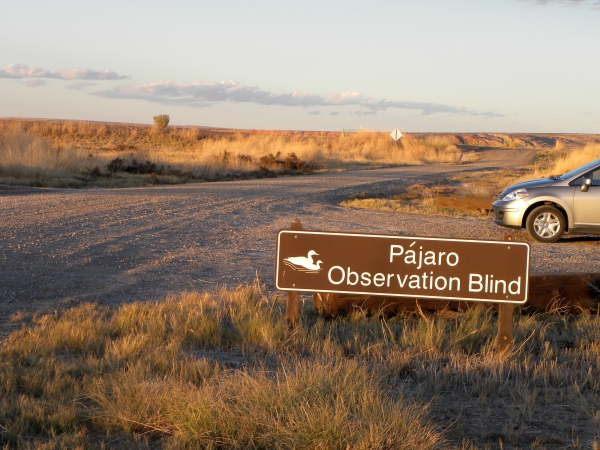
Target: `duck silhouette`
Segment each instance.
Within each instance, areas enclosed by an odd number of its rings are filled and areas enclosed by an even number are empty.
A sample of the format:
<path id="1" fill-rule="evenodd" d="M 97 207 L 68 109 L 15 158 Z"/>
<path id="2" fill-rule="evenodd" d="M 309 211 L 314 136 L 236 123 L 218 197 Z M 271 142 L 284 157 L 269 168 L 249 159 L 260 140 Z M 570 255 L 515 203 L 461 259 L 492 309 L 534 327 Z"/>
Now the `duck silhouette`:
<path id="1" fill-rule="evenodd" d="M 321 270 L 320 265 L 322 262 L 323 261 L 319 260 L 314 264 L 311 264 L 310 267 L 306 267 L 307 270 L 308 268 L 308 271 L 315 271 L 317 272 Z"/>
<path id="2" fill-rule="evenodd" d="M 310 250 L 306 257 L 302 256 L 292 257 L 285 258 L 284 261 L 287 265 L 297 270 L 309 272 L 317 272 L 321 270 L 320 265 L 323 262 L 319 260 L 316 264 L 313 261 L 313 256 L 318 256 L 317 252 L 313 250 Z"/>

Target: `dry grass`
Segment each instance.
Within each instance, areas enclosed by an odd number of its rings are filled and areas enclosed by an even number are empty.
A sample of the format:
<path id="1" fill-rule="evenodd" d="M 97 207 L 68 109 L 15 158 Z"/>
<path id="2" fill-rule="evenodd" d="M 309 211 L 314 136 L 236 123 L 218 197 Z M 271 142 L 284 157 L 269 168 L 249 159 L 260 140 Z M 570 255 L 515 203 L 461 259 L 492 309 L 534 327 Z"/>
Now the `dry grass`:
<path id="1" fill-rule="evenodd" d="M 481 219 L 489 219 L 489 208 L 466 208 L 457 201 L 444 203 L 456 203 L 455 207 L 438 206 L 440 198 L 450 196 L 455 200 L 466 199 L 484 199 L 489 200 L 490 209 L 493 201 L 491 196 L 489 183 L 479 182 L 468 182 L 456 187 L 441 185 L 428 185 L 418 184 L 407 187 L 404 193 L 392 195 L 386 198 L 383 194 L 362 193 L 353 195 L 339 205 L 346 207 L 371 210 L 390 211 L 453 217 L 471 217 Z M 488 202 L 483 202 L 486 206 Z"/>
<path id="2" fill-rule="evenodd" d="M 134 303 L 112 310 L 88 304 L 53 315 L 36 317 L 0 342 L 0 442 L 11 448 L 83 448 L 103 445 L 113 448 L 346 448 L 382 449 L 465 448 L 592 448 L 600 423 L 600 317 L 586 314 L 576 317 L 547 314 L 520 316 L 515 324 L 515 343 L 510 353 L 498 354 L 495 349 L 496 318 L 493 309 L 482 307 L 471 309 L 453 321 L 442 316 L 402 316 L 385 320 L 358 312 L 344 318 L 326 322 L 305 305 L 301 327 L 290 333 L 286 328 L 283 304 L 265 295 L 259 286 L 242 286 L 235 290 L 184 294 L 156 303 Z"/>
<path id="3" fill-rule="evenodd" d="M 529 180 L 563 174 L 571 170 L 600 158 L 600 144 L 587 144 L 586 146 L 566 149 L 562 141 L 557 140 L 556 147 L 552 149 L 547 149 L 538 151 L 532 163 L 525 167 L 509 169 L 463 173 L 452 179 L 461 183 L 461 189 L 471 190 L 475 196 L 494 198 L 510 185 Z"/>
<path id="4" fill-rule="evenodd" d="M 21 449 L 29 445 L 54 447 L 81 448 L 98 441 L 113 442 L 112 447 L 129 448 L 137 442 L 158 442 L 168 448 L 314 448 L 411 449 L 432 448 L 441 441 L 440 433 L 426 421 L 423 405 L 405 400 L 388 385 L 383 374 L 357 361 L 340 357 L 337 345 L 325 336 L 324 324 L 293 334 L 288 333 L 280 306 L 255 286 L 211 294 L 186 294 L 158 303 L 134 303 L 112 311 L 92 305 L 85 305 L 67 311 L 59 317 L 43 316 L 35 319 L 35 324 L 12 334 L 2 342 L 0 365 L 0 441 Z"/>
<path id="5" fill-rule="evenodd" d="M 491 188 L 490 192 L 494 192 L 498 195 L 504 189 L 512 184 L 536 179 L 565 174 L 571 170 L 586 164 L 600 158 L 600 144 L 588 144 L 584 147 L 565 149 L 563 144 L 558 140 L 555 149 L 540 151 L 530 166 L 519 169 L 496 171 L 490 171 L 461 175 L 461 181 L 470 180 L 475 180 L 479 183 L 487 184 Z"/>
<path id="6" fill-rule="evenodd" d="M 402 146 L 397 146 L 387 134 L 367 132 L 347 134 L 343 137 L 336 133 L 267 132 L 243 132 L 171 126 L 163 130 L 151 126 L 27 120 L 0 120 L 0 182 L 15 184 L 64 186 L 74 187 L 88 185 L 111 186 L 132 185 L 271 176 L 281 173 L 315 170 L 320 167 L 331 170 L 347 170 L 395 165 L 442 163 L 462 163 L 463 153 L 445 138 L 437 137 L 420 140 L 405 135 Z M 107 169 L 109 163 L 117 158 L 133 165 L 146 164 L 149 170 L 112 173 Z M 471 157 L 466 155 L 465 162 Z"/>
<path id="7" fill-rule="evenodd" d="M 85 170 L 85 166 L 81 164 L 81 159 L 75 149 L 71 147 L 64 148 L 60 146 L 56 148 L 52 147 L 49 143 L 36 135 L 18 130 L 12 130 L 0 137 L 0 168 L 4 176 L 29 179 L 34 178 L 62 177 Z"/>
<path id="8" fill-rule="evenodd" d="M 539 178 L 554 175 L 562 175 L 578 167 L 598 159 L 600 159 L 600 144 L 589 144 L 582 148 L 574 149 L 566 153 L 562 152 L 556 158 L 551 166 L 541 169 L 537 169 L 534 175 Z"/>
<path id="9" fill-rule="evenodd" d="M 340 205 L 346 207 L 371 210 L 402 212 L 408 213 L 434 215 L 448 217 L 470 217 L 485 220 L 489 219 L 489 213 L 485 211 L 473 210 L 468 210 L 460 208 L 441 207 L 436 205 L 436 196 L 427 196 L 409 199 L 402 198 L 401 196 L 394 196 L 391 198 L 382 198 L 350 199 L 343 201 Z"/>
<path id="10" fill-rule="evenodd" d="M 374 198 L 368 199 L 350 199 L 342 202 L 341 206 L 361 209 L 402 212 L 450 217 L 469 217 L 478 218 L 484 220 L 489 220 L 489 213 L 484 212 L 442 207 L 435 206 L 435 197 L 424 197 L 410 200 L 394 198 L 386 199 L 378 199 Z"/>
<path id="11" fill-rule="evenodd" d="M 452 195 L 477 199 L 488 199 L 490 205 L 504 189 L 513 184 L 534 179 L 563 174 L 573 169 L 600 158 L 600 144 L 588 144 L 583 148 L 565 150 L 562 143 L 554 149 L 539 151 L 534 160 L 528 167 L 514 169 L 492 170 L 473 172 L 463 172 L 452 178 L 455 186 L 422 186 L 418 196 L 410 190 L 415 186 L 409 187 L 406 192 L 385 198 L 351 198 L 341 203 L 341 206 L 364 209 L 394 211 L 456 217 L 473 217 L 488 219 L 490 215 L 485 211 L 467 211 L 463 209 L 436 207 L 436 198 L 440 195 Z"/>

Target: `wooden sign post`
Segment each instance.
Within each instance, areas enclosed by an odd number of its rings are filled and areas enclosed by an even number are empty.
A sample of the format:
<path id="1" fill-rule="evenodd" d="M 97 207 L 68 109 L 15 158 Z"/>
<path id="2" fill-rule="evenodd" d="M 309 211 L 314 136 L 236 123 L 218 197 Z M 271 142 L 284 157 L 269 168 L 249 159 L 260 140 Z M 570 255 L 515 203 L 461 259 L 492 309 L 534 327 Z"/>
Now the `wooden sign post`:
<path id="1" fill-rule="evenodd" d="M 498 304 L 498 333 L 497 346 L 498 350 L 502 352 L 511 347 L 512 341 L 512 316 L 514 308 L 513 304 Z"/>
<path id="2" fill-rule="evenodd" d="M 498 303 L 498 326 L 497 347 L 498 351 L 503 352 L 512 347 L 512 317 L 514 306 L 510 304 L 502 304 Z M 511 233 L 506 233 L 503 239 L 509 242 L 515 242 L 515 236 Z"/>
<path id="3" fill-rule="evenodd" d="M 288 291 L 287 295 L 286 312 L 286 319 L 290 328 L 295 328 L 299 323 L 300 304 L 299 303 L 299 291 Z M 301 222 L 296 218 L 291 224 L 290 229 L 294 231 L 299 231 L 303 229 Z"/>

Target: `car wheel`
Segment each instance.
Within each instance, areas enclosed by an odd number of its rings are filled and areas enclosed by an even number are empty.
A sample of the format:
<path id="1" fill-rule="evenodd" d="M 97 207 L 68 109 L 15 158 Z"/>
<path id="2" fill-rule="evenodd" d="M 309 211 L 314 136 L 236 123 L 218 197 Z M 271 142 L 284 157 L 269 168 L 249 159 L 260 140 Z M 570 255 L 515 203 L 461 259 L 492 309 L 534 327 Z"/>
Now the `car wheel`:
<path id="1" fill-rule="evenodd" d="M 562 236 L 565 230 L 566 223 L 563 213 L 555 207 L 544 205 L 536 208 L 528 215 L 526 223 L 526 228 L 530 235 L 537 241 L 545 243 L 552 243 L 558 241 Z"/>

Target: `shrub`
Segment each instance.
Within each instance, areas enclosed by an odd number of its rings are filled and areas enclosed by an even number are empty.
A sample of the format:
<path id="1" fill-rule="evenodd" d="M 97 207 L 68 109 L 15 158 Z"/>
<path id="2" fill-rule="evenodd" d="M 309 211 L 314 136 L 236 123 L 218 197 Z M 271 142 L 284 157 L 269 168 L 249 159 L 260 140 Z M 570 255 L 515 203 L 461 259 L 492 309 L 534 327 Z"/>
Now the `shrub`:
<path id="1" fill-rule="evenodd" d="M 170 119 L 169 115 L 160 114 L 162 115 L 153 116 L 153 120 L 156 126 L 161 130 L 163 130 L 168 126 Z"/>
<path id="2" fill-rule="evenodd" d="M 109 173 L 125 172 L 133 174 L 151 174 L 157 172 L 158 169 L 156 164 L 148 160 L 144 162 L 139 162 L 135 159 L 130 160 L 132 161 L 127 161 L 121 158 L 117 157 L 111 161 L 107 164 L 106 168 Z"/>

